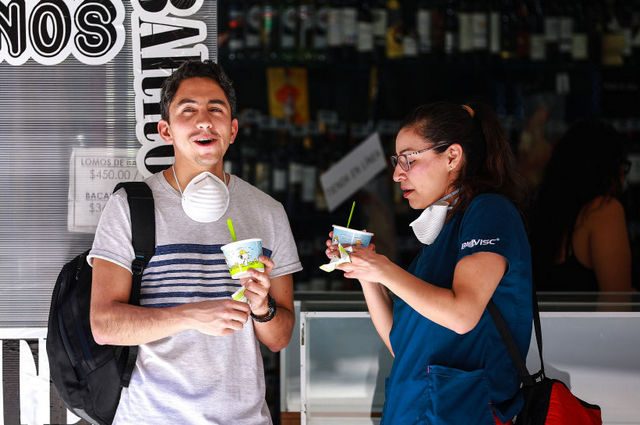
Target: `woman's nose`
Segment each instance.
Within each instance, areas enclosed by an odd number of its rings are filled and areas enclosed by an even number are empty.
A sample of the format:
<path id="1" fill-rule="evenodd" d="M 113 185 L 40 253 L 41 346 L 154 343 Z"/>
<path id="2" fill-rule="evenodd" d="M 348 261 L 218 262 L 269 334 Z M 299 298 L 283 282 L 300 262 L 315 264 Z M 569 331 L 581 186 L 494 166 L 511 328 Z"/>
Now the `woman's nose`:
<path id="1" fill-rule="evenodd" d="M 399 182 L 405 179 L 406 178 L 406 174 L 404 170 L 398 165 L 400 164 L 396 164 L 396 166 L 394 169 L 393 175 L 393 179 L 395 182 Z"/>

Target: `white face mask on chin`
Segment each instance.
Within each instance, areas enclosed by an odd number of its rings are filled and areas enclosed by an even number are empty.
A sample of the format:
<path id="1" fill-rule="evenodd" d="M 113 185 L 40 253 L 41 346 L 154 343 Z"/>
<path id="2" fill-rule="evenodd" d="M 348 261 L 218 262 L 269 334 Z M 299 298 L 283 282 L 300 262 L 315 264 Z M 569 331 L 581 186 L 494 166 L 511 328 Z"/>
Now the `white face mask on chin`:
<path id="1" fill-rule="evenodd" d="M 183 192 L 180 186 L 173 166 L 174 178 L 182 196 L 182 207 L 187 216 L 195 221 L 203 223 L 209 223 L 219 220 L 226 213 L 229 203 L 229 192 L 226 184 L 215 175 L 206 171 L 199 174 L 192 179 Z"/>
<path id="2" fill-rule="evenodd" d="M 417 219 L 409 224 L 418 240 L 423 244 L 428 245 L 433 243 L 441 231 L 445 224 L 447 212 L 453 207 L 446 200 L 456 195 L 459 191 L 459 189 L 457 189 L 425 208 Z"/>

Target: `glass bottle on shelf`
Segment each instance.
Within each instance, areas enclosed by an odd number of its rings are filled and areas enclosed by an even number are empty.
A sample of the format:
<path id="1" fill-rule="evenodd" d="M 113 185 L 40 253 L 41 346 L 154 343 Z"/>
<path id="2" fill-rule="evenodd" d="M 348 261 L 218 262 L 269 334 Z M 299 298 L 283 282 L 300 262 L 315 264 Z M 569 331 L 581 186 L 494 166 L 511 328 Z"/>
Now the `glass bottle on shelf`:
<path id="1" fill-rule="evenodd" d="M 301 174 L 301 188 L 300 199 L 303 212 L 310 214 L 315 211 L 317 172 L 317 156 L 315 152 L 316 146 L 314 146 L 311 134 L 307 133 L 303 139 L 303 156 Z"/>
<path id="2" fill-rule="evenodd" d="M 302 152 L 302 144 L 304 136 L 303 129 L 298 126 L 290 126 L 288 165 L 288 183 L 287 194 L 286 209 L 289 214 L 298 214 L 300 211 L 300 204 L 301 194 L 303 161 Z"/>
<path id="3" fill-rule="evenodd" d="M 288 159 L 289 155 L 288 148 L 288 133 L 285 127 L 281 124 L 274 123 L 272 126 L 271 137 L 275 139 L 273 145 L 274 147 L 272 155 L 271 180 L 271 195 L 284 205 L 287 199 L 288 175 Z"/>
<path id="4" fill-rule="evenodd" d="M 517 47 L 516 43 L 517 39 L 517 19 L 515 7 L 513 0 L 502 0 L 501 11 L 500 42 L 500 56 L 502 60 L 513 60 L 516 56 L 516 51 Z"/>
<path id="5" fill-rule="evenodd" d="M 352 61 L 356 52 L 358 37 L 358 9 L 356 0 L 343 0 L 341 10 L 342 47 L 342 58 L 346 61 Z"/>
<path id="6" fill-rule="evenodd" d="M 280 20 L 279 51 L 280 59 L 286 62 L 290 62 L 296 59 L 296 38 L 298 31 L 298 16 L 296 3 L 292 0 L 285 0 L 281 3 L 279 16 Z"/>
<path id="7" fill-rule="evenodd" d="M 487 1 L 483 0 L 478 0 L 472 3 L 471 17 L 472 37 L 472 50 L 477 58 L 486 58 L 488 52 L 489 32 L 489 14 Z"/>
<path id="8" fill-rule="evenodd" d="M 516 11 L 515 20 L 516 44 L 516 58 L 523 60 L 527 60 L 530 56 L 530 29 L 529 10 L 525 0 L 515 0 Z"/>
<path id="9" fill-rule="evenodd" d="M 470 56 L 473 49 L 472 3 L 472 0 L 460 0 L 458 4 L 458 9 L 457 13 L 458 19 L 458 54 L 462 57 Z"/>
<path id="10" fill-rule="evenodd" d="M 314 51 L 313 38 L 316 30 L 315 23 L 316 17 L 315 15 L 316 11 L 312 0 L 300 0 L 298 7 L 298 26 L 297 49 L 297 57 L 299 61 L 305 62 L 314 59 Z"/>
<path id="11" fill-rule="evenodd" d="M 573 7 L 574 29 L 572 34 L 571 51 L 571 57 L 573 61 L 580 62 L 585 61 L 589 59 L 589 52 L 588 25 L 583 4 L 582 1 L 576 1 Z"/>
<path id="12" fill-rule="evenodd" d="M 244 58 L 244 11 L 241 3 L 235 2 L 230 2 L 228 5 L 228 19 L 227 24 L 228 32 L 227 49 L 228 47 L 227 59 L 230 61 L 237 61 L 245 59 Z"/>
<path id="13" fill-rule="evenodd" d="M 372 4 L 373 26 L 372 26 L 374 41 L 374 47 L 376 60 L 381 61 L 384 59 L 386 52 L 386 34 L 388 17 L 385 0 L 373 0 Z"/>
<path id="14" fill-rule="evenodd" d="M 274 150 L 274 148 L 270 134 L 263 122 L 258 128 L 254 137 L 253 144 L 255 151 L 255 162 L 253 174 L 254 176 L 254 184 L 257 188 L 266 193 L 272 193 L 272 174 L 271 170 L 272 166 L 272 160 L 268 154 Z"/>
<path id="15" fill-rule="evenodd" d="M 386 32 L 386 58 L 392 60 L 401 58 L 403 54 L 403 48 L 402 44 L 403 40 L 403 28 L 401 4 L 398 0 L 387 0 L 387 14 L 388 20 Z"/>
<path id="16" fill-rule="evenodd" d="M 315 60 L 323 62 L 328 59 L 328 30 L 330 5 L 329 0 L 316 0 L 315 7 L 314 31 L 313 38 L 313 55 Z"/>
<path id="17" fill-rule="evenodd" d="M 558 2 L 555 0 L 544 0 L 543 6 L 546 50 L 547 57 L 550 62 L 557 62 L 559 58 L 560 28 L 560 15 Z"/>
<path id="18" fill-rule="evenodd" d="M 373 18 L 372 8 L 372 4 L 371 0 L 365 0 L 360 2 L 358 10 L 357 31 L 357 52 L 360 62 L 365 63 L 371 63 L 373 58 L 374 50 Z"/>
<path id="19" fill-rule="evenodd" d="M 342 14 L 341 3 L 337 0 L 331 0 L 331 1 L 328 13 L 328 22 L 327 37 L 330 54 L 332 61 L 340 61 L 342 54 L 343 39 L 342 22 Z"/>
<path id="20" fill-rule="evenodd" d="M 244 38 L 244 46 L 247 59 L 254 60 L 260 59 L 262 54 L 261 49 L 261 35 L 263 19 L 263 13 L 262 2 L 259 0 L 250 0 L 246 2 L 245 13 Z"/>
<path id="21" fill-rule="evenodd" d="M 418 50 L 420 55 L 422 56 L 431 54 L 433 50 L 432 43 L 433 34 L 432 29 L 433 2 L 429 0 L 419 0 L 417 4 L 416 21 L 416 25 L 418 37 Z"/>
<path id="22" fill-rule="evenodd" d="M 544 24 L 544 17 L 541 4 L 541 0 L 531 0 L 529 4 L 530 39 L 529 60 L 533 62 L 542 62 L 546 60 L 546 46 Z"/>
<path id="23" fill-rule="evenodd" d="M 267 0 L 263 2 L 262 15 L 262 21 L 260 37 L 263 60 L 276 60 L 278 57 L 278 42 L 280 34 L 280 29 L 279 9 L 274 4 L 272 0 Z"/>
<path id="24" fill-rule="evenodd" d="M 632 2 L 631 31 L 631 47 L 632 51 L 631 64 L 636 65 L 640 65 L 640 0 L 635 0 Z"/>
<path id="25" fill-rule="evenodd" d="M 574 26 L 575 25 L 574 18 L 573 2 L 565 2 L 567 3 L 558 2 L 560 9 L 560 31 L 559 50 L 560 56 L 563 61 L 570 61 L 572 58 L 572 49 Z"/>
<path id="26" fill-rule="evenodd" d="M 492 58 L 499 58 L 501 49 L 500 44 L 501 37 L 500 35 L 501 25 L 501 4 L 499 0 L 490 0 L 489 7 L 489 19 L 488 26 L 489 24 L 488 47 L 489 53 Z"/>

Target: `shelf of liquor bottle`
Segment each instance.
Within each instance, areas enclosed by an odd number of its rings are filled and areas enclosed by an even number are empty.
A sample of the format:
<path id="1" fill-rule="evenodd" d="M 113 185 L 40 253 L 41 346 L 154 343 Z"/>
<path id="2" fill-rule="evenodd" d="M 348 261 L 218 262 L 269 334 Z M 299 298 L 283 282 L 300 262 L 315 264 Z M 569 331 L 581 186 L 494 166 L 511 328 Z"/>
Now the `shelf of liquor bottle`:
<path id="1" fill-rule="evenodd" d="M 237 60 L 231 61 L 221 58 L 220 63 L 233 75 L 232 71 L 250 70 L 255 71 L 272 67 L 303 67 L 310 71 L 337 72 L 368 72 L 373 67 L 392 70 L 405 68 L 426 67 L 440 69 L 445 71 L 460 70 L 474 72 L 492 72 L 496 70 L 533 72 L 531 73 L 546 72 L 601 71 L 632 73 L 640 71 L 640 64 L 606 65 L 591 61 L 533 61 L 515 58 L 511 59 L 503 59 L 489 55 L 480 55 L 472 54 L 456 56 L 433 55 L 416 58 L 402 58 L 393 60 L 371 61 L 354 61 L 346 59 L 317 61 L 301 60 L 292 61 L 255 59 L 251 60 Z"/>

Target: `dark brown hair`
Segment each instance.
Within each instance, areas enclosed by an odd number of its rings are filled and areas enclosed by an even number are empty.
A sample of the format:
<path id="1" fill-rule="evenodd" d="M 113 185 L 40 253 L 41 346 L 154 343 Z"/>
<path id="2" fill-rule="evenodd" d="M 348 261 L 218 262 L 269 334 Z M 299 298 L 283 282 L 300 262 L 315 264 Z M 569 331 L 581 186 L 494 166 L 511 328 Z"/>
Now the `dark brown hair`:
<path id="1" fill-rule="evenodd" d="M 448 102 L 435 102 L 418 107 L 406 118 L 401 127 L 412 129 L 428 143 L 447 142 L 434 150 L 442 154 L 450 145 L 456 143 L 462 146 L 464 159 L 460 173 L 454 185 L 460 188 L 460 201 L 456 205 L 455 210 L 464 209 L 475 196 L 481 193 L 498 193 L 510 199 L 521 211 L 524 209 L 525 195 L 523 180 L 517 172 L 515 158 L 497 116 L 489 106 L 476 102 L 465 103 L 472 109 L 473 115 L 460 104 Z"/>
<path id="2" fill-rule="evenodd" d="M 224 93 L 230 106 L 232 119 L 236 117 L 236 96 L 232 81 L 225 73 L 221 66 L 210 60 L 201 61 L 195 60 L 188 60 L 181 64 L 164 82 L 162 86 L 160 100 L 160 108 L 162 120 L 169 121 L 169 107 L 171 102 L 175 96 L 182 81 L 191 78 L 199 77 L 211 79 L 219 85 Z"/>

